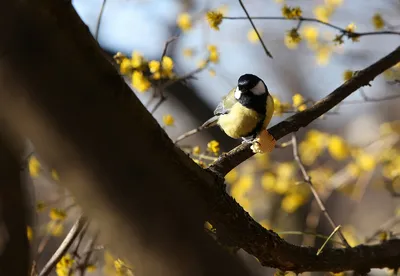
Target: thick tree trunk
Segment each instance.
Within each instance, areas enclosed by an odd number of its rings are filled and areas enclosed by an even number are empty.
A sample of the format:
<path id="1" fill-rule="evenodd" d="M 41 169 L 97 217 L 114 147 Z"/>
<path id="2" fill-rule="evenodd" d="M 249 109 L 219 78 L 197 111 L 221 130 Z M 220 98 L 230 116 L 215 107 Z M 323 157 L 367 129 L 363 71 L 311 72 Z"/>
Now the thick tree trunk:
<path id="1" fill-rule="evenodd" d="M 212 183 L 212 176 L 205 173 L 177 148 L 173 144 L 151 115 L 146 110 L 107 60 L 68 1 L 55 0 L 43 1 L 26 1 L 0 1 L 1 42 L 0 47 L 0 114 L 21 137 L 29 137 L 44 160 L 59 171 L 62 184 L 70 189 L 87 214 L 96 219 L 100 226 L 105 240 L 118 254 L 127 258 L 141 275 L 249 275 L 236 259 L 220 249 L 202 230 L 205 219 L 205 206 L 194 183 L 202 181 Z"/>
<path id="2" fill-rule="evenodd" d="M 12 138 L 4 133 L 5 128 L 3 123 L 0 118 L 0 275 L 4 275 L 27 276 L 29 271 L 30 251 L 27 236 L 27 229 L 28 213 L 27 200 L 25 188 L 21 180 L 21 165 L 19 157 L 21 153 L 21 143 L 16 143 L 16 140 L 12 146 L 7 139 Z"/>

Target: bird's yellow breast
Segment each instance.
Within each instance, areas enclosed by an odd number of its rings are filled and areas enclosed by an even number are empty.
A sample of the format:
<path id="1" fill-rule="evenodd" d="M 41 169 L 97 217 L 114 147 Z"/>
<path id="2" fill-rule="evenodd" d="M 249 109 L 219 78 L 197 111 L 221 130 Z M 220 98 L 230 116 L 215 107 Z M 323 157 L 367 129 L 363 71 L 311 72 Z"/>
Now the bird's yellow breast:
<path id="1" fill-rule="evenodd" d="M 237 139 L 245 136 L 252 132 L 255 128 L 259 122 L 260 116 L 255 110 L 249 109 L 245 107 L 239 103 L 234 104 L 229 113 L 225 115 L 221 115 L 219 118 L 218 123 L 225 133 L 232 138 Z"/>
<path id="2" fill-rule="evenodd" d="M 274 105 L 272 97 L 268 95 L 266 106 L 267 113 L 266 113 L 265 117 L 261 116 L 255 111 L 251 109 L 247 108 L 239 103 L 234 104 L 228 114 L 222 115 L 218 118 L 218 123 L 225 133 L 232 138 L 236 139 L 247 136 L 250 133 L 254 131 L 254 130 L 260 122 L 260 120 L 264 120 L 262 129 L 265 129 L 268 125 L 271 119 L 274 112 Z"/>

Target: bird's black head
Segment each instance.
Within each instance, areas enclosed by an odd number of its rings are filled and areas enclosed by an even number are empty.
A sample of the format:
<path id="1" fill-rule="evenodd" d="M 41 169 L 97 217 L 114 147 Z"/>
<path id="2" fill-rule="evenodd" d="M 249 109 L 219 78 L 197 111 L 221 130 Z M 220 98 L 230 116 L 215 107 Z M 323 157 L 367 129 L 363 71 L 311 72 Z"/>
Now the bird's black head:
<path id="1" fill-rule="evenodd" d="M 268 92 L 267 88 L 263 81 L 258 77 L 256 75 L 250 74 L 245 74 L 241 76 L 240 76 L 238 80 L 238 86 L 239 90 L 243 93 L 251 93 L 255 95 L 260 95 Z"/>
<path id="2" fill-rule="evenodd" d="M 266 104 L 266 100 L 269 94 L 268 90 L 264 82 L 258 77 L 252 74 L 245 74 L 240 76 L 238 80 L 238 84 L 237 88 L 235 92 L 235 98 L 243 105 L 247 107 L 255 110 L 260 113 L 265 113 Z"/>

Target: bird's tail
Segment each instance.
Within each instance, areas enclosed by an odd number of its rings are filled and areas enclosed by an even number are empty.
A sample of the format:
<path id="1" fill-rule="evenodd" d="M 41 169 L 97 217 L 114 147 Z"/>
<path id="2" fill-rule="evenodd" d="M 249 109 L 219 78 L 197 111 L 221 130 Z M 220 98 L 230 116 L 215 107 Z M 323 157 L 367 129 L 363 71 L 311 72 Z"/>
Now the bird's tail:
<path id="1" fill-rule="evenodd" d="M 174 142 L 175 144 L 182 140 L 195 134 L 198 132 L 202 131 L 204 129 L 212 127 L 217 125 L 218 120 L 219 116 L 215 116 L 211 118 L 210 118 L 199 127 L 190 131 L 187 132 L 178 137 Z"/>
<path id="2" fill-rule="evenodd" d="M 200 128 L 203 129 L 211 127 L 216 126 L 218 121 L 219 116 L 213 116 L 213 117 L 209 119 L 205 122 L 204 122 Z"/>

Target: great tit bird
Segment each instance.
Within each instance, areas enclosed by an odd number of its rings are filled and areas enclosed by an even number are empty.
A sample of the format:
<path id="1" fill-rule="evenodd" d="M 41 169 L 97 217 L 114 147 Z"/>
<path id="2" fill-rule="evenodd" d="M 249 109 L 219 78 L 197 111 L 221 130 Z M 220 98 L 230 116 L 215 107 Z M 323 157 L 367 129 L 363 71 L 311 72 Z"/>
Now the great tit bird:
<path id="1" fill-rule="evenodd" d="M 255 142 L 259 138 L 265 142 L 267 136 L 270 144 L 262 147 L 268 151 L 272 151 L 275 144 L 275 139 L 265 130 L 269 123 L 274 112 L 274 102 L 272 97 L 269 93 L 268 89 L 264 82 L 258 77 L 252 74 L 245 74 L 239 77 L 237 86 L 228 93 L 218 105 L 214 112 L 215 116 L 205 122 L 201 128 L 207 128 L 218 124 L 222 130 L 229 136 L 235 139 L 241 138 L 246 142 Z M 266 133 L 262 133 L 264 129 Z"/>

